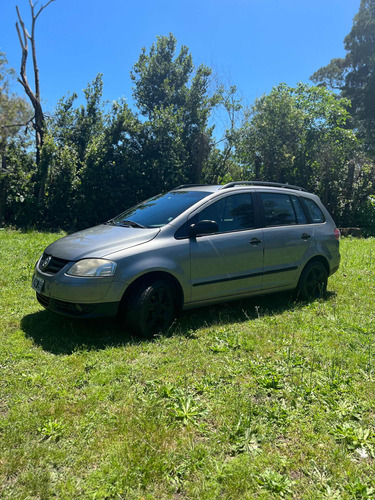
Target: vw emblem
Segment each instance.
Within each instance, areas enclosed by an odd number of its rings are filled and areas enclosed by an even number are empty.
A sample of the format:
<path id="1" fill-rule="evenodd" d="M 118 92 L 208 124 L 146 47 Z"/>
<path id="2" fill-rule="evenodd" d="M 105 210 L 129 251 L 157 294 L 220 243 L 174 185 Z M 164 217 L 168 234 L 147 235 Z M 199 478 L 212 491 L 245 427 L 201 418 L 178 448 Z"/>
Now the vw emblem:
<path id="1" fill-rule="evenodd" d="M 40 262 L 40 269 L 44 271 L 48 266 L 52 258 L 52 256 L 48 255 L 50 256 L 46 256 L 42 257 L 42 258 Z"/>

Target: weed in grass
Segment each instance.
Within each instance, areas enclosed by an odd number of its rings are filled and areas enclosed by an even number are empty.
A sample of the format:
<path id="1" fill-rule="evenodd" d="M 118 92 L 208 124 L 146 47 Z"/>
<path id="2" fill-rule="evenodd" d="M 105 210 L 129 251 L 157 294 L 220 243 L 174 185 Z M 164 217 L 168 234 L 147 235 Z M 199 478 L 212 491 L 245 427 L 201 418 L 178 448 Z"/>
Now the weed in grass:
<path id="1" fill-rule="evenodd" d="M 258 378 L 257 377 L 257 382 L 263 387 L 267 389 L 271 389 L 278 390 L 282 388 L 283 384 L 283 379 L 282 375 L 279 374 L 275 368 L 271 368 L 267 370 Z"/>
<path id="2" fill-rule="evenodd" d="M 201 379 L 197 380 L 194 387 L 194 390 L 197 395 L 204 395 L 207 397 L 214 396 L 216 389 L 220 390 L 220 386 L 224 384 L 228 383 L 228 381 L 219 379 L 208 375 L 204 375 Z"/>
<path id="3" fill-rule="evenodd" d="M 60 440 L 64 433 L 65 428 L 64 424 L 60 421 L 56 419 L 46 421 L 42 426 L 38 428 L 38 432 L 42 435 L 42 440 L 52 440 L 56 442 Z"/>
<path id="4" fill-rule="evenodd" d="M 342 500 L 341 488 L 336 488 L 332 487 L 329 485 L 325 485 L 322 489 L 321 494 L 317 497 L 323 500 Z"/>
<path id="5" fill-rule="evenodd" d="M 170 416 L 173 421 L 181 422 L 185 426 L 190 424 L 197 426 L 201 419 L 206 415 L 208 410 L 198 401 L 198 397 L 196 390 L 192 389 L 186 385 L 185 379 L 185 387 L 177 386 L 169 382 L 161 383 L 157 380 L 153 381 L 148 381 L 146 385 L 149 399 L 151 397 L 154 404 L 164 408 Z"/>
<path id="6" fill-rule="evenodd" d="M 205 447 L 199 444 L 198 445 L 191 441 L 189 448 L 190 452 L 188 456 L 180 455 L 177 453 L 173 464 L 171 464 L 171 469 L 166 472 L 166 477 L 176 494 L 183 493 L 184 487 L 184 483 L 187 482 L 189 477 L 191 477 L 204 470 L 206 465 L 210 460 L 210 458 Z"/>
<path id="7" fill-rule="evenodd" d="M 349 420 L 360 421 L 361 415 L 360 409 L 357 405 L 350 401 L 344 400 L 337 401 L 333 405 L 334 412 L 337 417 L 343 420 Z"/>
<path id="8" fill-rule="evenodd" d="M 282 498 L 292 495 L 292 491 L 293 481 L 285 475 L 271 469 L 272 468 L 268 468 L 260 474 L 257 479 L 260 485 L 265 489 L 271 493 L 275 494 Z"/>
<path id="9" fill-rule="evenodd" d="M 345 422 L 341 424 L 338 424 L 331 432 L 337 442 L 342 444 L 348 451 L 355 451 L 360 450 L 359 455 L 367 459 L 368 453 L 375 459 L 375 436 L 372 429 L 362 427 L 358 424 L 354 424 L 353 422 Z"/>
<path id="10" fill-rule="evenodd" d="M 225 328 L 218 331 L 214 338 L 214 344 L 210 346 L 210 351 L 217 353 L 223 353 L 232 350 L 241 349 L 241 343 L 240 336 L 238 331 L 234 331 L 229 328 Z"/>
<path id="11" fill-rule="evenodd" d="M 311 477 L 315 482 L 322 486 L 327 485 L 331 481 L 332 475 L 328 469 L 325 465 L 319 465 L 314 459 L 310 459 L 309 465 L 303 468 L 303 472 L 307 477 Z"/>
<path id="12" fill-rule="evenodd" d="M 358 478 L 353 481 L 345 485 L 344 489 L 348 494 L 351 499 L 361 499 L 365 500 L 370 499 L 375 499 L 375 489 L 374 485 L 369 484 L 368 481 Z"/>
<path id="13" fill-rule="evenodd" d="M 239 453 L 262 453 L 261 444 L 263 439 L 261 434 L 262 430 L 252 423 L 251 415 L 243 416 L 245 415 L 241 415 L 234 430 L 230 435 L 231 449 L 231 453 L 235 455 Z"/>
<path id="14" fill-rule="evenodd" d="M 204 416 L 207 410 L 200 405 L 196 403 L 193 399 L 191 395 L 183 395 L 181 396 L 177 396 L 170 411 L 173 418 L 180 421 L 185 425 L 192 424 L 197 425 L 200 418 Z"/>

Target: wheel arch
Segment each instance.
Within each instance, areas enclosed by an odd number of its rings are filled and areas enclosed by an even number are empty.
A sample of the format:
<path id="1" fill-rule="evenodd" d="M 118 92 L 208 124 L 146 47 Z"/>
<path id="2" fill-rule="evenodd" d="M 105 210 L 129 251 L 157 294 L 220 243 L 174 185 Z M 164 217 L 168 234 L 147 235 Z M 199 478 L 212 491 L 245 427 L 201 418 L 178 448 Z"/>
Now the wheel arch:
<path id="1" fill-rule="evenodd" d="M 146 284 L 150 284 L 158 280 L 163 280 L 169 282 L 173 287 L 176 294 L 176 307 L 177 311 L 181 311 L 184 303 L 184 295 L 182 287 L 178 280 L 171 274 L 167 272 L 163 271 L 153 271 L 148 273 L 147 273 L 140 276 L 131 283 L 126 289 L 121 299 L 121 304 L 120 309 L 124 308 L 128 302 L 129 298 L 142 286 Z"/>
<path id="2" fill-rule="evenodd" d="M 326 291 L 327 287 L 329 272 L 329 265 L 325 258 L 320 256 L 316 256 L 308 261 L 304 267 L 299 277 L 298 283 L 296 289 L 297 293 L 297 297 L 301 297 L 303 301 L 304 300 L 309 300 L 322 297 Z M 321 275 L 318 280 L 315 275 L 309 282 L 308 279 L 311 273 L 308 268 L 313 269 L 318 263 L 324 270 L 326 275 Z"/>
<path id="3" fill-rule="evenodd" d="M 307 263 L 306 263 L 301 272 L 300 276 L 301 276 L 306 267 L 312 262 L 321 262 L 325 267 L 327 272 L 327 276 L 331 275 L 330 274 L 330 269 L 328 261 L 324 256 L 320 255 L 316 255 L 316 256 L 311 257 Z"/>

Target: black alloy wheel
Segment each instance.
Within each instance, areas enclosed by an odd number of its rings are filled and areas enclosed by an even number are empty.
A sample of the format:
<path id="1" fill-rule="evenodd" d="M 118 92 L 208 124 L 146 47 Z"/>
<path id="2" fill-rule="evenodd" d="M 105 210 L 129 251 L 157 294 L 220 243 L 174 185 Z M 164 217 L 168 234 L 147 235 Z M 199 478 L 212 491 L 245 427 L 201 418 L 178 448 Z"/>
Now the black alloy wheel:
<path id="1" fill-rule="evenodd" d="M 140 286 L 137 292 L 130 301 L 128 308 L 128 318 L 131 330 L 131 333 L 135 333 L 144 337 L 150 338 L 159 333 L 166 331 L 173 321 L 175 313 L 175 306 L 173 286 L 167 281 L 162 280 L 158 280 L 152 283 L 146 283 Z"/>
<path id="2" fill-rule="evenodd" d="M 298 286 L 298 293 L 299 297 L 306 300 L 310 300 L 323 297 L 325 293 L 327 288 L 328 276 L 327 270 L 324 264 L 319 261 L 313 261 L 307 264 L 301 275 Z"/>

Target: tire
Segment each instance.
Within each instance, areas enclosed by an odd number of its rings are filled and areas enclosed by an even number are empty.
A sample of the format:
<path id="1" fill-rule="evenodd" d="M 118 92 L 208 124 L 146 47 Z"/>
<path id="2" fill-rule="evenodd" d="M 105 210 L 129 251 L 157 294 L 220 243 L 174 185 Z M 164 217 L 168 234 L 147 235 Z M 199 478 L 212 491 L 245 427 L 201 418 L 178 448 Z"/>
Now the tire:
<path id="1" fill-rule="evenodd" d="M 300 277 L 299 283 L 297 289 L 298 297 L 304 300 L 312 300 L 323 297 L 327 289 L 328 275 L 326 267 L 319 261 L 312 261 L 306 265 Z"/>
<path id="2" fill-rule="evenodd" d="M 144 283 L 136 292 L 133 297 L 130 298 L 127 309 L 127 321 L 132 333 L 146 338 L 150 338 L 159 333 L 166 331 L 173 321 L 175 314 L 174 288 L 168 281 L 158 280 L 152 283 Z"/>

